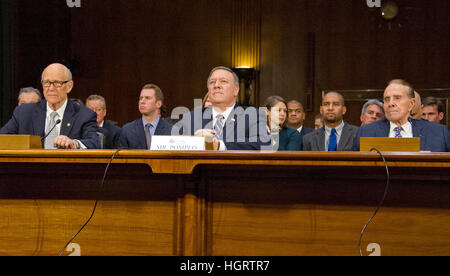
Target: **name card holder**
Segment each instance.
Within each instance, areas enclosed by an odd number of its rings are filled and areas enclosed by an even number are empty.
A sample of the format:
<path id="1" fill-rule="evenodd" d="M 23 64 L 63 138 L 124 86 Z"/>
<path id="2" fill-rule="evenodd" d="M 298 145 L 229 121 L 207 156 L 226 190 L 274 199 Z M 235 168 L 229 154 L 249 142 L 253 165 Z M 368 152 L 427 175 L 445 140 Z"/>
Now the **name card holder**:
<path id="1" fill-rule="evenodd" d="M 152 137 L 151 150 L 162 151 L 201 151 L 206 149 L 206 143 L 204 137 L 187 136 L 170 136 L 156 135 Z"/>
<path id="2" fill-rule="evenodd" d="M 420 152 L 420 138 L 397 138 L 375 137 L 360 137 L 360 151 L 370 151 L 373 147 L 381 151 L 390 152 Z"/>
<path id="3" fill-rule="evenodd" d="M 41 137 L 40 136 L 32 135 L 0 135 L 0 150 L 25 150 L 38 149 L 42 149 Z"/>

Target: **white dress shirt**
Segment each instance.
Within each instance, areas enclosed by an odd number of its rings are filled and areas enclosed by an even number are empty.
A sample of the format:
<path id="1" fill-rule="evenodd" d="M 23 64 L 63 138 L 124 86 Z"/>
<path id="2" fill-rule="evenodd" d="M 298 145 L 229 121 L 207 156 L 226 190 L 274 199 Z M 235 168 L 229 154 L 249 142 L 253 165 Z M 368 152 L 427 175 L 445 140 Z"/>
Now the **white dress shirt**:
<path id="1" fill-rule="evenodd" d="M 220 115 L 224 116 L 223 123 L 224 128 L 227 120 L 234 108 L 234 104 L 233 106 L 227 108 L 224 112 L 220 113 L 219 110 L 215 110 L 217 109 L 213 107 L 212 110 L 213 121 L 213 125 L 214 127 L 217 120 L 217 115 L 222 114 Z M 224 142 L 221 140 L 219 140 L 220 144 L 219 146 L 219 150 L 227 150 L 227 149 Z"/>
<path id="2" fill-rule="evenodd" d="M 404 128 L 403 129 L 400 134 L 401 134 L 402 138 L 413 138 L 412 127 L 411 123 L 409 121 L 400 127 Z M 394 129 L 398 126 L 390 121 L 390 127 L 389 136 L 390 138 L 394 138 L 395 137 L 395 133 Z"/>
<path id="3" fill-rule="evenodd" d="M 339 145 L 339 143 L 342 133 L 344 125 L 345 124 L 343 120 L 341 123 L 341 124 L 336 127 L 335 126 L 336 132 L 336 137 L 337 145 Z M 330 138 L 332 128 L 329 127 L 325 125 L 325 147 L 326 151 L 328 149 L 329 141 L 329 136 Z"/>
<path id="4" fill-rule="evenodd" d="M 55 118 L 55 123 L 58 119 L 61 120 L 61 123 L 57 124 L 55 128 L 58 137 L 60 134 L 60 132 L 65 110 L 67 106 L 68 99 L 66 99 L 66 100 L 62 106 L 57 110 L 56 111 L 58 115 Z M 51 119 L 50 115 L 55 111 L 51 109 L 48 103 L 47 102 L 46 122 L 45 124 L 46 126 L 45 132 L 46 134 L 51 130 L 46 128 L 49 127 L 51 128 L 53 126 L 48 126 L 47 123 Z M 87 149 L 87 147 L 80 141 L 76 139 L 73 139 L 77 142 L 81 149 Z"/>
<path id="5" fill-rule="evenodd" d="M 62 106 L 57 110 L 56 111 L 58 115 L 54 118 L 55 122 L 59 119 L 60 121 L 61 119 L 61 123 L 56 125 L 55 129 L 58 137 L 60 135 L 60 131 L 63 118 L 65 110 L 67 106 L 67 100 L 68 102 L 67 98 L 66 100 Z M 55 111 L 51 109 L 48 103 L 47 104 L 46 121 L 45 125 L 46 127 L 45 132 L 46 134 L 51 130 L 46 128 L 51 128 L 54 126 L 48 126 L 48 123 L 50 119 L 51 121 L 51 117 L 50 115 Z"/>

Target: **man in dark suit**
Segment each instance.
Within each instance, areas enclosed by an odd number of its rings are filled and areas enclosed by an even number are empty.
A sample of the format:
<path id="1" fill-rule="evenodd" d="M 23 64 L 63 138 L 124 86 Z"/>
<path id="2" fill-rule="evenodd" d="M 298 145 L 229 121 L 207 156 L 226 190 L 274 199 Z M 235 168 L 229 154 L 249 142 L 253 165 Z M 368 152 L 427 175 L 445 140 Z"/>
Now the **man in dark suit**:
<path id="1" fill-rule="evenodd" d="M 137 149 L 150 149 L 151 145 L 151 137 L 155 135 L 171 135 L 172 125 L 166 121 L 161 116 L 161 109 L 163 105 L 164 97 L 161 89 L 157 85 L 151 84 L 147 84 L 142 88 L 139 99 L 138 106 L 139 110 L 142 115 L 142 117 L 123 126 L 120 136 L 120 148 Z"/>
<path id="2" fill-rule="evenodd" d="M 361 124 L 361 126 L 363 126 L 374 122 L 380 120 L 384 118 L 384 107 L 382 103 L 378 100 L 376 99 L 369 99 L 363 106 L 360 118 Z"/>
<path id="3" fill-rule="evenodd" d="M 300 150 L 302 150 L 303 146 L 302 142 L 303 138 L 305 135 L 314 131 L 314 129 L 304 126 L 304 120 L 306 119 L 306 115 L 303 106 L 299 101 L 295 100 L 292 100 L 287 103 L 288 114 L 287 127 L 294 129 L 296 129 L 300 134 Z"/>
<path id="4" fill-rule="evenodd" d="M 90 149 L 99 148 L 99 142 L 97 133 L 96 116 L 94 112 L 84 107 L 81 107 L 68 100 L 68 94 L 72 89 L 74 84 L 70 70 L 62 64 L 55 63 L 48 66 L 43 72 L 41 78 L 45 100 L 35 103 L 26 104 L 19 106 L 15 109 L 12 117 L 8 123 L 0 130 L 0 134 L 25 134 L 41 136 L 44 148 L 49 149 L 54 148 L 73 149 L 88 148 Z"/>
<path id="5" fill-rule="evenodd" d="M 99 95 L 90 95 L 86 100 L 86 107 L 92 110 L 97 113 L 97 118 L 98 132 L 102 134 L 101 144 L 101 148 L 106 149 L 114 149 L 119 147 L 119 141 L 121 128 L 116 125 L 115 122 L 110 121 L 105 119 L 107 113 L 106 102 L 105 98 Z"/>
<path id="6" fill-rule="evenodd" d="M 420 137 L 420 149 L 423 151 L 442 152 L 446 152 L 450 151 L 450 137 L 449 132 L 446 126 L 441 125 L 423 120 L 417 120 L 410 117 L 411 111 L 413 109 L 415 102 L 414 88 L 408 82 L 398 79 L 390 81 L 384 92 L 383 99 L 386 119 L 381 120 L 371 124 L 361 127 L 358 132 L 354 142 L 354 150 L 360 151 L 360 137 L 397 137 L 401 138 L 416 137 Z"/>
<path id="7" fill-rule="evenodd" d="M 357 131 L 358 127 L 350 125 L 344 122 L 343 117 L 346 113 L 346 109 L 344 99 L 342 95 L 336 92 L 329 92 L 322 98 L 322 104 L 320 108 L 320 112 L 324 121 L 324 126 L 321 128 L 304 136 L 303 141 L 303 150 L 308 151 L 351 151 L 353 146 L 353 141 Z"/>
<path id="8" fill-rule="evenodd" d="M 428 121 L 433 122 L 440 124 L 443 119 L 445 115 L 445 112 L 443 102 L 438 99 L 434 97 L 431 96 L 424 99 L 422 110 L 422 118 Z"/>
<path id="9" fill-rule="evenodd" d="M 213 141 L 213 150 L 271 150 L 270 143 L 271 139 L 267 131 L 267 116 L 265 112 L 252 107 L 240 106 L 235 103 L 239 92 L 239 80 L 236 74 L 229 68 L 220 66 L 212 69 L 208 78 L 207 84 L 209 99 L 213 106 L 207 108 L 197 107 L 191 112 L 184 115 L 182 120 L 178 122 L 174 128 L 173 135 L 180 134 L 202 136 L 207 140 Z"/>
<path id="10" fill-rule="evenodd" d="M 25 87 L 20 89 L 18 99 L 18 106 L 28 103 L 34 103 L 39 102 L 42 98 L 42 96 L 39 90 L 33 87 Z"/>

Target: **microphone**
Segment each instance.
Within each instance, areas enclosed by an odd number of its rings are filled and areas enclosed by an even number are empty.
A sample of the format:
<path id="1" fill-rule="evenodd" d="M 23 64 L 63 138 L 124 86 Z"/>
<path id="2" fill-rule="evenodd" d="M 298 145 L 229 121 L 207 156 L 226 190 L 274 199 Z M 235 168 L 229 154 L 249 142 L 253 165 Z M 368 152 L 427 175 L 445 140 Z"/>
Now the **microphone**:
<path id="1" fill-rule="evenodd" d="M 55 123 L 55 124 L 48 132 L 45 136 L 41 138 L 41 143 L 44 141 L 53 130 L 57 125 L 61 123 L 61 121 L 59 118 Z"/>

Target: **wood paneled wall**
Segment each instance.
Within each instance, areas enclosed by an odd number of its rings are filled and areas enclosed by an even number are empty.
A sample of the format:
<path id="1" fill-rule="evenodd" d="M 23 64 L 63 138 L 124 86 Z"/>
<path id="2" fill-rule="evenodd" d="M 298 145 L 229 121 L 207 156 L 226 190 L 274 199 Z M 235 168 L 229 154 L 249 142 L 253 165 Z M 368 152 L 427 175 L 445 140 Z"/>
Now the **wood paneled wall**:
<path id="1" fill-rule="evenodd" d="M 399 17 L 389 24 L 381 18 L 379 8 L 367 8 L 366 1 L 352 1 L 348 0 L 338 1 L 321 0 L 313 1 L 281 1 L 263 0 L 263 12 L 261 90 L 262 97 L 277 93 L 289 99 L 295 98 L 305 102 L 304 92 L 307 86 L 305 80 L 308 73 L 305 68 L 305 61 L 309 58 L 305 41 L 308 33 L 315 33 L 315 76 L 314 111 L 308 114 L 308 123 L 312 125 L 313 115 L 319 112 L 322 90 L 369 89 L 384 89 L 388 81 L 395 78 L 405 78 L 418 89 L 450 87 L 450 80 L 448 76 L 450 72 L 450 43 L 449 39 L 450 25 L 448 18 L 450 7 L 446 1 L 397 0 L 400 10 Z M 349 110 L 357 115 L 361 110 Z"/>
<path id="2" fill-rule="evenodd" d="M 36 83 L 42 70 L 50 61 L 65 59 L 76 65 L 74 69 L 75 88 L 70 96 L 85 99 L 89 94 L 96 93 L 106 96 L 109 112 L 108 117 L 121 125 L 138 117 L 137 104 L 138 95 L 142 86 L 147 83 L 157 83 L 164 91 L 169 111 L 176 106 L 193 107 L 193 98 L 202 98 L 206 91 L 206 79 L 211 68 L 218 65 L 232 66 L 233 28 L 233 7 L 239 7 L 240 0 L 227 1 L 211 0 L 188 1 L 118 0 L 104 1 L 96 0 L 82 1 L 82 8 L 68 8 L 62 0 L 38 1 L 22 0 L 16 5 L 20 15 L 16 20 L 16 32 L 18 36 L 15 58 L 15 89 Z M 264 101 L 267 96 L 277 94 L 289 99 L 295 98 L 305 102 L 305 90 L 312 85 L 314 89 L 313 111 L 308 113 L 307 123 L 311 126 L 313 114 L 317 113 L 323 89 L 359 89 L 372 88 L 383 89 L 387 81 L 393 78 L 405 78 L 418 88 L 450 87 L 450 44 L 449 39 L 450 29 L 448 0 L 396 0 L 400 7 L 400 16 L 390 24 L 380 18 L 379 9 L 367 7 L 365 0 L 344 0 L 340 1 L 318 0 L 259 0 L 261 13 L 261 32 L 260 101 Z M 314 78 L 312 84 L 308 79 L 311 73 L 306 61 L 311 58 L 311 51 L 314 56 Z M 308 45 L 307 34 L 315 36 L 313 52 Z"/>

